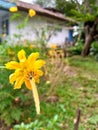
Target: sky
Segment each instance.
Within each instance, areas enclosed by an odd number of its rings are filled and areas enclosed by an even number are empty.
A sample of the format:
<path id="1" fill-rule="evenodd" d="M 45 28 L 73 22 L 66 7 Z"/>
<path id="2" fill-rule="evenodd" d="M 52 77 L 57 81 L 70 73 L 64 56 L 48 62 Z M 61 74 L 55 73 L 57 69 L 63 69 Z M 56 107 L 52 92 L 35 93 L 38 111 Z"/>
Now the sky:
<path id="1" fill-rule="evenodd" d="M 31 2 L 33 3 L 34 0 L 20 0 L 28 3 L 32 3 Z"/>
<path id="2" fill-rule="evenodd" d="M 28 3 L 33 3 L 37 0 L 20 0 Z M 48 4 L 47 8 L 49 6 L 50 7 L 54 7 L 55 3 L 54 4 L 54 0 L 53 1 L 51 0 L 52 1 Z M 46 0 L 46 1 L 47 1 L 48 0 Z"/>
<path id="3" fill-rule="evenodd" d="M 34 3 L 32 2 L 37 0 L 35 0 L 20 0 L 28 3 Z M 83 0 L 78 0 L 80 4 L 81 4 Z"/>

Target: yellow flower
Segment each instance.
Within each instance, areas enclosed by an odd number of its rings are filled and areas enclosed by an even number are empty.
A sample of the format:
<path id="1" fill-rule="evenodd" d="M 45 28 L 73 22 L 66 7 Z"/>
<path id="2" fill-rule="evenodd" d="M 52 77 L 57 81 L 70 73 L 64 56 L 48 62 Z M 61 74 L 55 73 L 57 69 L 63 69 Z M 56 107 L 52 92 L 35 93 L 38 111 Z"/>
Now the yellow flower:
<path id="1" fill-rule="evenodd" d="M 49 56 L 52 57 L 53 57 L 57 55 L 55 50 L 49 50 L 48 53 Z"/>
<path id="2" fill-rule="evenodd" d="M 29 54 L 31 55 L 27 58 L 26 59 L 26 54 L 24 50 L 23 49 L 18 52 L 18 56 L 19 62 L 13 61 L 11 61 L 5 64 L 6 68 L 8 69 L 15 70 L 15 72 L 10 75 L 9 78 L 11 84 L 14 84 L 14 89 L 20 89 L 23 83 L 25 83 L 26 87 L 31 90 L 33 91 L 34 98 L 36 107 L 37 110 L 36 110 L 39 115 L 40 111 L 39 104 L 39 99 L 36 87 L 35 82 L 39 83 L 39 79 L 43 74 L 43 73 L 40 69 L 45 63 L 45 61 L 40 59 L 37 60 L 38 56 L 39 58 L 39 53 L 37 52 Z"/>
<path id="3" fill-rule="evenodd" d="M 52 82 L 50 81 L 46 81 L 46 84 L 50 84 Z"/>
<path id="4" fill-rule="evenodd" d="M 13 55 L 12 56 L 16 53 L 13 51 L 12 51 L 9 47 L 8 50 L 7 50 L 9 55 Z"/>
<path id="5" fill-rule="evenodd" d="M 57 45 L 53 44 L 51 46 L 52 49 L 57 49 Z"/>
<path id="6" fill-rule="evenodd" d="M 29 16 L 32 17 L 36 15 L 36 14 L 35 10 L 31 9 L 29 9 Z"/>
<path id="7" fill-rule="evenodd" d="M 26 54 L 24 50 L 22 50 L 18 52 L 18 58 L 20 62 L 12 61 L 11 61 L 6 64 L 5 65 L 7 69 L 12 69 L 10 70 L 14 69 L 16 71 L 12 74 L 11 74 L 9 78 L 11 84 L 12 82 L 12 85 L 15 81 L 14 89 L 18 89 L 22 87 L 20 86 L 24 83 L 22 82 L 25 82 L 26 86 L 28 89 L 32 89 L 31 84 L 30 86 L 29 80 L 33 79 L 32 78 L 36 81 L 35 82 L 39 83 L 39 79 L 43 74 L 43 73 L 40 69 L 45 63 L 45 61 L 43 60 L 37 60 L 38 56 L 39 58 L 39 54 L 38 52 L 34 53 L 30 53 L 32 54 L 27 58 L 26 59 Z"/>
<path id="8" fill-rule="evenodd" d="M 36 47 L 32 44 L 30 44 L 29 48 L 30 46 L 30 49 L 34 49 L 32 48 Z"/>
<path id="9" fill-rule="evenodd" d="M 17 6 L 13 6 L 15 7 L 12 7 L 8 10 L 11 12 L 17 12 L 18 10 Z"/>

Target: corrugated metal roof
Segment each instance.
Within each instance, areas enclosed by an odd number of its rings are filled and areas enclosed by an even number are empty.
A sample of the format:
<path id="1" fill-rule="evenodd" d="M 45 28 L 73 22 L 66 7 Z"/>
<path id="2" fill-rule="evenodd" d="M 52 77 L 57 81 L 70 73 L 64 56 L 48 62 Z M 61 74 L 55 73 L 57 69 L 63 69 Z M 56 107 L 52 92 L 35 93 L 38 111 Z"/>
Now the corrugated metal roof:
<path id="1" fill-rule="evenodd" d="M 37 13 L 37 14 L 45 16 L 52 17 L 52 18 L 67 22 L 72 22 L 70 23 L 75 24 L 78 23 L 74 20 L 68 17 L 67 17 L 63 14 L 59 12 L 54 12 L 54 11 L 43 8 L 40 6 L 35 4 L 23 2 L 23 1 L 16 0 L 16 2 L 14 3 L 9 0 L 0 0 L 0 4 L 1 8 L 9 9 L 10 7 L 14 6 L 18 6 L 19 10 L 29 11 L 27 10 L 30 9 L 34 9 Z"/>
<path id="2" fill-rule="evenodd" d="M 52 17 L 55 19 L 60 19 L 58 20 L 69 22 L 76 23 L 76 21 L 68 17 L 67 17 L 63 14 L 59 12 L 54 12 L 50 10 L 43 8 L 40 6 L 35 4 L 23 2 L 24 1 L 17 1 L 17 3 L 16 3 L 19 8 L 22 9 L 27 10 L 31 8 L 32 9 L 33 9 L 38 13 L 45 16 Z"/>

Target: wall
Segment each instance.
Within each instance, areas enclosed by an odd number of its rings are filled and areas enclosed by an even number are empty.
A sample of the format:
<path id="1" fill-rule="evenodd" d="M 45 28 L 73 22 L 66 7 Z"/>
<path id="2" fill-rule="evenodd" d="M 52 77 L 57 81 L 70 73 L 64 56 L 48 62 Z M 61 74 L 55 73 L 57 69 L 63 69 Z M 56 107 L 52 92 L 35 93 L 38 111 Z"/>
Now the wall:
<path id="1" fill-rule="evenodd" d="M 52 44 L 56 44 L 58 45 L 63 44 L 65 43 L 65 39 L 69 37 L 69 31 L 66 29 L 65 28 L 66 23 L 55 20 L 47 17 L 47 18 L 44 16 L 38 16 L 38 15 L 32 18 L 29 17 L 29 20 L 25 27 L 21 29 L 18 28 L 18 25 L 23 22 L 24 22 L 24 17 L 25 19 L 28 14 L 23 12 L 19 13 L 22 15 L 22 18 L 19 18 L 15 20 L 10 21 L 10 38 L 15 39 L 14 35 L 18 34 L 20 37 L 21 35 L 20 40 L 22 40 L 27 39 L 31 41 L 36 40 L 37 37 L 38 39 L 39 35 L 36 35 L 35 31 L 36 33 L 36 29 L 37 30 L 39 34 L 43 31 L 41 31 L 43 27 L 43 30 L 48 29 L 46 28 L 50 26 L 53 30 L 53 28 L 57 28 L 55 32 L 56 33 L 52 35 L 48 43 L 49 47 Z M 46 35 L 47 37 L 48 35 L 47 31 L 48 32 L 50 31 L 48 30 L 46 31 Z M 17 41 L 20 38 L 16 38 Z M 11 19 L 12 15 L 12 13 L 10 16 Z"/>

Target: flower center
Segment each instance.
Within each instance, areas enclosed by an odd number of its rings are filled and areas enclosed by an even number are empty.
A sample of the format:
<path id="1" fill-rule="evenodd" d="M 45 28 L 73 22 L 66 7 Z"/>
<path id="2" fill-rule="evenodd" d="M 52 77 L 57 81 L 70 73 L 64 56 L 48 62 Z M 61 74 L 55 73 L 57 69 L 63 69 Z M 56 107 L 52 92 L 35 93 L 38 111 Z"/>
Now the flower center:
<path id="1" fill-rule="evenodd" d="M 32 79 L 34 74 L 32 71 L 30 73 L 29 71 L 27 78 Z"/>

